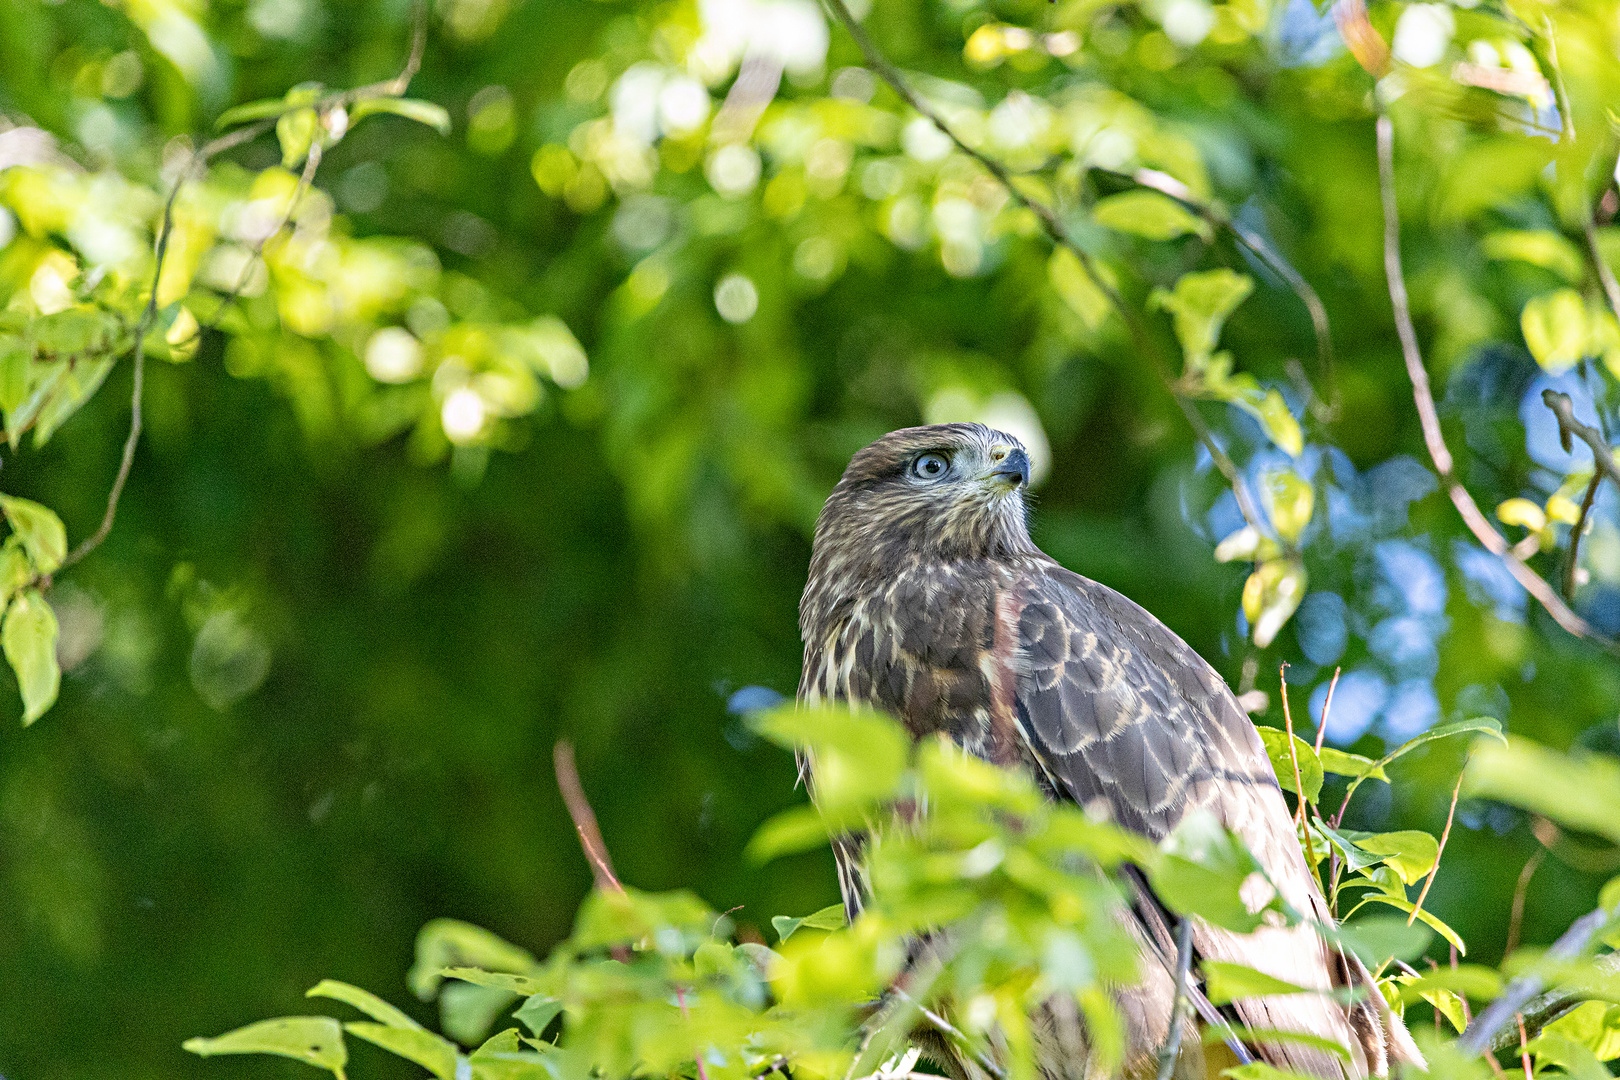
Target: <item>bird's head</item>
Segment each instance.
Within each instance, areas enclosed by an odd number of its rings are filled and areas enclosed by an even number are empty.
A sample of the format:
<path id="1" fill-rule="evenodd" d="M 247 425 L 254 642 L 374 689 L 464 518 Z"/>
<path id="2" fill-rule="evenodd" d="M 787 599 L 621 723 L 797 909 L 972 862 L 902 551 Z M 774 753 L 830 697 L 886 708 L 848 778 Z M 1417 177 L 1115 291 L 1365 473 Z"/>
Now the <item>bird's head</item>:
<path id="1" fill-rule="evenodd" d="M 912 555 L 951 560 L 1034 552 L 1027 530 L 1024 495 L 1030 479 L 1029 455 L 1019 439 L 981 424 L 946 424 L 908 428 L 889 433 L 856 454 L 826 503 L 817 522 L 815 545 L 817 557 L 854 561 Z"/>

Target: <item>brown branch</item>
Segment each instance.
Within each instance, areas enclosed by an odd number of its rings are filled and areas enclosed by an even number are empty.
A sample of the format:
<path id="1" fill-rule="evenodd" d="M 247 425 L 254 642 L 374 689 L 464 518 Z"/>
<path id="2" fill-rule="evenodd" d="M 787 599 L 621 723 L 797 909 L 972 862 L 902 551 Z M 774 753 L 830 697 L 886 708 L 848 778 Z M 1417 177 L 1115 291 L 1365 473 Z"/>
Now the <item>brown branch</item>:
<path id="1" fill-rule="evenodd" d="M 1170 1024 L 1165 1043 L 1160 1051 L 1157 1080 L 1170 1080 L 1174 1072 L 1182 1038 L 1187 998 L 1187 988 L 1192 960 L 1192 934 L 1193 926 L 1191 917 L 1183 915 L 1178 928 L 1177 962 Z"/>
<path id="2" fill-rule="evenodd" d="M 1620 655 L 1620 645 L 1600 634 L 1598 630 L 1568 607 L 1552 587 L 1513 552 L 1507 542 L 1481 512 L 1470 493 L 1455 476 L 1453 460 L 1442 433 L 1433 395 L 1413 326 L 1401 263 L 1399 218 L 1395 195 L 1393 156 L 1393 126 L 1387 112 L 1379 115 L 1376 126 L 1380 187 L 1384 216 L 1385 268 L 1397 332 L 1429 455 L 1441 482 L 1469 530 L 1487 550 L 1502 560 L 1512 575 L 1568 633 L 1590 640 L 1614 655 Z"/>
<path id="3" fill-rule="evenodd" d="M 1005 165 L 968 144 L 945 119 L 912 88 L 903 73 L 881 52 L 851 12 L 845 0 L 822 0 L 823 5 L 850 35 L 873 69 L 909 107 L 928 120 L 962 152 L 987 170 L 1017 204 L 1033 214 L 1052 243 L 1073 253 L 1090 279 L 1096 285 L 1120 317 L 1139 353 L 1150 360 L 1167 391 L 1174 397 L 1197 438 L 1232 487 L 1241 512 L 1249 524 L 1262 531 L 1262 519 L 1239 471 L 1215 440 L 1209 428 L 1190 401 L 1178 389 L 1171 370 L 1137 313 L 1099 271 L 1092 255 L 1074 240 L 1053 208 L 1023 191 Z"/>
<path id="4" fill-rule="evenodd" d="M 1214 226 L 1231 232 L 1235 239 L 1282 278 L 1306 308 L 1312 322 L 1321 376 L 1332 396 L 1334 361 L 1329 320 L 1323 301 L 1306 279 L 1260 235 L 1237 221 L 1217 206 L 1198 200 L 1183 182 L 1160 171 L 1143 168 L 1129 174 L 1098 170 L 1161 194 L 1177 202 Z"/>
<path id="5" fill-rule="evenodd" d="M 145 338 L 156 323 L 158 289 L 174 227 L 174 209 L 182 187 L 216 156 L 253 140 L 275 127 L 277 117 L 270 117 L 217 137 L 204 144 L 178 172 L 165 203 L 155 246 L 155 262 L 150 293 L 135 328 L 132 352 L 133 372 L 130 427 L 102 519 L 96 530 L 65 557 L 57 572 L 76 564 L 102 544 L 112 529 L 123 490 L 130 474 L 143 425 Z M 317 108 L 329 108 L 379 94 L 402 96 L 420 66 L 426 38 L 427 7 L 417 4 L 412 44 L 404 67 L 395 79 L 335 95 L 317 103 Z M 291 218 L 301 193 L 307 190 L 320 157 L 319 144 L 315 142 L 286 217 L 271 236 L 277 235 Z M 216 325 L 222 310 L 238 296 L 246 281 L 246 270 L 241 281 L 222 304 L 210 326 Z M 201 327 L 185 344 L 202 334 Z M 263 241 L 254 255 L 262 253 Z"/>
<path id="6" fill-rule="evenodd" d="M 1335 671 L 1330 683 L 1324 702 L 1322 713 L 1314 743 L 1314 750 L 1320 754 L 1324 744 L 1328 717 L 1336 688 L 1342 671 L 1341 667 L 1336 666 Z"/>
<path id="7" fill-rule="evenodd" d="M 599 890 L 623 893 L 624 889 L 615 874 L 594 813 L 586 797 L 578 775 L 573 748 L 570 742 L 562 740 L 554 745 L 554 765 L 559 788 L 580 840 L 581 846 L 592 868 L 596 886 Z"/>
<path id="8" fill-rule="evenodd" d="M 1419 914 L 1438 872 L 1454 821 L 1463 776 L 1460 772 L 1451 798 L 1447 821 L 1439 841 L 1435 862 L 1414 904 L 1413 909 L 1409 916 L 1407 925 L 1412 926 Z"/>
<path id="9" fill-rule="evenodd" d="M 1566 560 L 1563 584 L 1565 595 L 1573 599 L 1577 584 L 1578 559 L 1581 540 L 1587 526 L 1589 516 L 1595 501 L 1595 497 L 1604 475 L 1595 469 L 1593 475 L 1588 485 L 1580 507 L 1578 517 L 1571 530 L 1570 545 Z"/>
<path id="10" fill-rule="evenodd" d="M 1574 416 L 1572 399 L 1567 395 L 1549 388 L 1542 391 L 1543 404 L 1552 411 L 1558 422 L 1562 447 L 1567 454 L 1573 450 L 1572 436 L 1586 443 L 1592 452 L 1596 471 L 1620 487 L 1620 465 L 1616 461 L 1613 452 L 1599 430 L 1581 422 Z"/>
<path id="11" fill-rule="evenodd" d="M 1546 857 L 1548 850 L 1545 846 L 1539 846 L 1526 862 L 1517 880 L 1510 909 L 1510 920 L 1507 931 L 1503 952 L 1504 958 L 1518 947 L 1529 884 L 1534 874 Z"/>

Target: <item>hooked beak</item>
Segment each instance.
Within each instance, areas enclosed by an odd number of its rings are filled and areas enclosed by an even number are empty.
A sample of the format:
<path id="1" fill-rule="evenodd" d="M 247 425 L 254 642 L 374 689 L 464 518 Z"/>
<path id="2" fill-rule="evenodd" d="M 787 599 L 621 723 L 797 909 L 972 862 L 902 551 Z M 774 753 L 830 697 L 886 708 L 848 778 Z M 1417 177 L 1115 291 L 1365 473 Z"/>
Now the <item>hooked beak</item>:
<path id="1" fill-rule="evenodd" d="M 1030 462 L 1024 449 L 1013 449 L 993 467 L 989 475 L 993 479 L 1004 479 L 1010 482 L 1011 487 L 1027 486 L 1030 478 Z"/>

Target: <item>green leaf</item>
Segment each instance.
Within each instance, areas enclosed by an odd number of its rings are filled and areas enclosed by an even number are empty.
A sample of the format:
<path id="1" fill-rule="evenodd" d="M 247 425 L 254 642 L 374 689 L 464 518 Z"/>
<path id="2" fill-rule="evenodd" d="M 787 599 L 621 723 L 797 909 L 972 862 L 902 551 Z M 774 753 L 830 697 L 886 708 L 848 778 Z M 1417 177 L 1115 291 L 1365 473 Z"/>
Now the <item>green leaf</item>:
<path id="1" fill-rule="evenodd" d="M 60 676 L 56 653 L 58 626 L 55 614 L 38 589 L 28 589 L 15 598 L 7 611 L 0 633 L 0 645 L 18 680 L 24 707 L 23 724 L 31 724 L 55 703 L 59 690 Z"/>
<path id="2" fill-rule="evenodd" d="M 0 336 L 0 409 L 9 417 L 25 399 L 28 393 L 31 357 L 29 349 L 20 338 L 10 335 Z"/>
<path id="3" fill-rule="evenodd" d="M 895 720 L 874 711 L 852 711 L 846 707 L 805 707 L 789 704 L 755 714 L 750 722 L 761 735 L 780 745 L 807 750 L 813 764 L 811 785 L 818 811 L 834 825 L 850 825 L 860 820 L 877 804 L 896 795 L 912 745 L 910 737 Z M 799 836 L 805 835 L 808 827 L 801 822 Z"/>
<path id="4" fill-rule="evenodd" d="M 183 1049 L 203 1057 L 222 1054 L 263 1053 L 290 1057 L 329 1071 L 342 1080 L 347 1057 L 340 1024 L 329 1017 L 297 1016 L 261 1021 L 213 1038 L 192 1038 L 182 1044 Z"/>
<path id="5" fill-rule="evenodd" d="M 1382 863 L 1383 858 L 1360 848 L 1354 839 L 1354 834 L 1349 830 L 1337 830 L 1319 821 L 1312 824 L 1313 831 L 1334 847 L 1346 861 L 1348 868 L 1354 872 Z"/>
<path id="6" fill-rule="evenodd" d="M 421 1025 L 394 1006 L 365 990 L 337 980 L 325 979 L 306 992 L 306 997 L 326 997 L 341 1001 L 392 1027 L 412 1029 L 421 1029 Z"/>
<path id="7" fill-rule="evenodd" d="M 1611 1074 L 1589 1047 L 1579 1040 L 1566 1036 L 1560 1030 L 1544 1029 L 1530 1045 L 1540 1062 L 1544 1061 L 1557 1065 L 1575 1080 L 1612 1080 Z"/>
<path id="8" fill-rule="evenodd" d="M 492 970 L 532 971 L 537 965 L 533 955 L 484 929 L 458 920 L 438 919 L 430 922 L 419 932 L 416 945 L 416 958 L 407 978 L 412 991 L 423 1000 L 429 1000 L 438 988 L 445 968 L 463 966 Z"/>
<path id="9" fill-rule="evenodd" d="M 318 117 L 314 109 L 306 107 L 294 109 L 282 114 L 276 125 L 276 133 L 282 152 L 282 166 L 289 169 L 293 168 L 303 161 L 309 154 L 319 129 Z"/>
<path id="10" fill-rule="evenodd" d="M 441 970 L 440 974 L 446 978 L 451 978 L 477 986 L 500 989 L 522 996 L 534 995 L 539 990 L 539 983 L 533 977 L 503 972 L 493 972 L 473 967 L 448 967 Z"/>
<path id="11" fill-rule="evenodd" d="M 1400 982 L 1401 998 L 1407 1002 L 1415 1001 L 1425 993 L 1438 989 L 1460 994 L 1472 999 L 1487 1001 L 1500 996 L 1503 986 L 1502 976 L 1492 969 L 1472 964 L 1463 964 L 1453 968 L 1440 967 L 1414 978 L 1409 976 Z"/>
<path id="12" fill-rule="evenodd" d="M 1278 781 L 1284 790 L 1300 794 L 1295 781 L 1295 759 L 1290 753 L 1290 736 L 1285 730 L 1258 726 L 1258 731 L 1277 776 Z M 1297 757 L 1298 767 L 1306 801 L 1314 804 L 1319 796 L 1323 781 L 1323 769 L 1312 745 L 1296 736 L 1292 736 L 1292 748 Z"/>
<path id="13" fill-rule="evenodd" d="M 400 1028 L 381 1023 L 361 1022 L 350 1022 L 343 1025 L 345 1031 L 385 1049 L 422 1067 L 441 1080 L 456 1080 L 457 1050 L 453 1044 L 436 1034 L 421 1028 Z"/>
<path id="14" fill-rule="evenodd" d="M 274 98 L 245 103 L 228 109 L 219 116 L 215 123 L 216 131 L 243 123 L 279 116 L 290 109 L 299 107 L 282 98 Z"/>
<path id="15" fill-rule="evenodd" d="M 1290 556 L 1267 560 L 1259 564 L 1246 580 L 1242 595 L 1243 610 L 1253 627 L 1253 639 L 1257 647 L 1266 648 L 1296 610 L 1306 594 L 1308 577 L 1305 566 L 1299 558 Z"/>
<path id="16" fill-rule="evenodd" d="M 1437 932 L 1458 950 L 1459 955 L 1466 955 L 1466 946 L 1462 938 L 1452 928 L 1425 908 L 1417 911 L 1417 918 Z M 1393 907 L 1410 915 L 1416 908 L 1411 902 L 1384 892 L 1370 892 L 1351 910 L 1350 915 L 1369 903 L 1378 903 Z"/>
<path id="17" fill-rule="evenodd" d="M 1558 374 L 1569 369 L 1586 354 L 1589 331 L 1585 304 L 1579 293 L 1566 288 L 1533 298 L 1525 305 L 1521 317 L 1521 327 L 1526 344 L 1539 365 L 1551 374 Z"/>
<path id="18" fill-rule="evenodd" d="M 441 135 L 449 135 L 452 128 L 449 112 L 437 104 L 416 99 L 388 97 L 376 97 L 359 100 L 350 110 L 351 124 L 371 115 L 384 113 L 401 116 L 433 128 Z"/>
<path id="19" fill-rule="evenodd" d="M 1456 735 L 1475 732 L 1490 736 L 1506 744 L 1508 739 L 1503 735 L 1500 722 L 1488 717 L 1479 717 L 1439 724 L 1409 740 L 1373 763 L 1371 767 L 1356 775 L 1347 789 L 1346 801 L 1363 781 L 1370 778 L 1388 779 L 1382 774 L 1384 767 L 1422 745 Z"/>
<path id="20" fill-rule="evenodd" d="M 1463 789 L 1468 796 L 1491 798 L 1519 806 L 1567 826 L 1592 832 L 1620 843 L 1620 760 L 1604 755 L 1579 751 L 1566 755 L 1514 735 L 1502 746 L 1483 744 L 1475 748 L 1464 774 Z"/>
<path id="21" fill-rule="evenodd" d="M 1260 1061 L 1256 1061 L 1223 1069 L 1219 1075 L 1230 1080 L 1312 1080 L 1308 1075 L 1276 1067 Z"/>
<path id="22" fill-rule="evenodd" d="M 1266 513 L 1279 537 L 1289 544 L 1296 542 L 1313 516 L 1315 491 L 1312 484 L 1292 469 L 1282 468 L 1268 468 L 1262 471 L 1259 486 Z"/>
<path id="23" fill-rule="evenodd" d="M 1097 201 L 1093 208 L 1093 218 L 1097 224 L 1117 231 L 1138 235 L 1153 240 L 1167 240 L 1193 233 L 1208 238 L 1210 232 L 1208 224 L 1175 201 L 1154 191 L 1134 190 L 1106 197 Z"/>
<path id="24" fill-rule="evenodd" d="M 1543 1028 L 1543 1034 L 1553 1033 L 1575 1041 L 1586 1047 L 1598 1060 L 1607 1061 L 1620 1057 L 1620 1006 L 1600 1001 L 1585 1001 Z"/>
<path id="25" fill-rule="evenodd" d="M 54 511 L 38 503 L 17 497 L 0 495 L 0 508 L 39 574 L 51 574 L 59 567 L 66 555 L 66 537 L 64 525 Z"/>
<path id="26" fill-rule="evenodd" d="M 1282 1029 L 1222 1025 L 1205 1027 L 1202 1036 L 1202 1042 L 1207 1045 L 1222 1044 L 1229 1038 L 1248 1044 L 1260 1042 L 1304 1045 L 1322 1050 L 1344 1061 L 1351 1061 L 1351 1054 L 1347 1048 L 1331 1039 L 1308 1033 Z"/>
<path id="27" fill-rule="evenodd" d="M 512 1015 L 526 1026 L 536 1039 L 542 1038 L 546 1029 L 562 1010 L 562 1003 L 556 999 L 540 994 L 533 994 L 526 998 L 522 1005 Z"/>
<path id="28" fill-rule="evenodd" d="M 1372 970 L 1377 970 L 1392 960 L 1409 961 L 1425 953 L 1433 936 L 1431 930 L 1421 925 L 1408 925 L 1405 919 L 1395 916 L 1376 915 L 1334 926 L 1318 923 L 1315 928 L 1324 939 L 1355 954 Z"/>
<path id="29" fill-rule="evenodd" d="M 1156 289 L 1149 298 L 1149 306 L 1171 312 L 1176 335 L 1182 346 L 1188 368 L 1194 370 L 1202 368 L 1212 355 L 1222 327 L 1230 314 L 1253 290 L 1253 278 L 1222 267 L 1216 270 L 1183 274 L 1171 290 Z"/>
<path id="30" fill-rule="evenodd" d="M 1267 910 L 1277 910 L 1294 922 L 1298 918 L 1275 892 L 1264 908 L 1252 912 L 1242 894 L 1243 885 L 1253 873 L 1264 873 L 1259 863 L 1238 838 L 1205 811 L 1189 813 L 1161 845 L 1163 854 L 1149 872 L 1155 893 L 1178 913 L 1197 915 L 1224 928 L 1243 933 L 1251 932 L 1263 922 Z"/>
<path id="31" fill-rule="evenodd" d="M 1431 835 L 1420 831 L 1409 830 L 1380 834 L 1348 833 L 1361 850 L 1379 856 L 1400 878 L 1404 884 L 1413 884 L 1423 879 L 1434 867 L 1439 855 L 1438 841 Z"/>
<path id="32" fill-rule="evenodd" d="M 19 539 L 15 534 L 6 539 L 0 547 L 0 611 L 2 611 L 14 594 L 31 580 L 34 574 L 33 565 Z"/>
<path id="33" fill-rule="evenodd" d="M 1551 271 L 1578 285 L 1584 277 L 1585 263 L 1579 251 L 1572 242 L 1558 233 L 1548 230 L 1501 230 L 1489 234 L 1483 239 L 1482 248 L 1487 258 L 1494 260 L 1515 260 L 1530 263 Z"/>
<path id="34" fill-rule="evenodd" d="M 68 366 L 49 394 L 42 400 L 34 420 L 34 445 L 41 448 L 50 438 L 100 387 L 116 363 L 115 355 L 100 358 L 87 359 Z"/>
<path id="35" fill-rule="evenodd" d="M 1048 276 L 1059 297 L 1074 311 L 1089 330 L 1097 330 L 1113 311 L 1112 304 L 1102 287 L 1087 271 L 1074 252 L 1064 247 L 1057 247 L 1048 261 Z"/>
<path id="36" fill-rule="evenodd" d="M 1221 1006 L 1242 998 L 1307 992 L 1307 988 L 1290 983 L 1244 965 L 1208 959 L 1202 959 L 1200 964 L 1206 980 L 1206 995 L 1212 1005 Z"/>
<path id="37" fill-rule="evenodd" d="M 1345 752 L 1328 746 L 1324 746 L 1319 752 L 1319 759 L 1325 773 L 1353 777 L 1362 776 L 1388 782 L 1388 777 L 1381 766 L 1370 759 L 1363 756 Z"/>
<path id="38" fill-rule="evenodd" d="M 787 854 L 795 854 L 822 846 L 837 829 L 829 827 L 815 808 L 808 806 L 797 806 L 779 813 L 764 821 L 750 840 L 745 850 L 745 857 L 754 864 L 762 864 Z"/>
<path id="39" fill-rule="evenodd" d="M 772 925 L 779 935 L 779 943 L 785 943 L 801 926 L 813 929 L 834 930 L 842 928 L 845 924 L 845 911 L 842 904 L 834 904 L 802 918 L 795 918 L 784 916 L 775 916 L 771 919 Z"/>

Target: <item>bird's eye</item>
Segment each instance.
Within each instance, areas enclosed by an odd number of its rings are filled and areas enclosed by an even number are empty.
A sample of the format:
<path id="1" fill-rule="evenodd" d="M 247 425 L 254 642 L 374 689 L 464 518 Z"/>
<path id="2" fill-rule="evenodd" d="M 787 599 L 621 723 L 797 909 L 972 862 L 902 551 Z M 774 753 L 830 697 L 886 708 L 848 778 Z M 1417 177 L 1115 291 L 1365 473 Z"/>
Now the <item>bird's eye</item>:
<path id="1" fill-rule="evenodd" d="M 913 464 L 911 469 L 913 476 L 920 479 L 931 480 L 937 479 L 945 474 L 949 467 L 949 459 L 942 453 L 927 453 L 918 457 Z"/>

